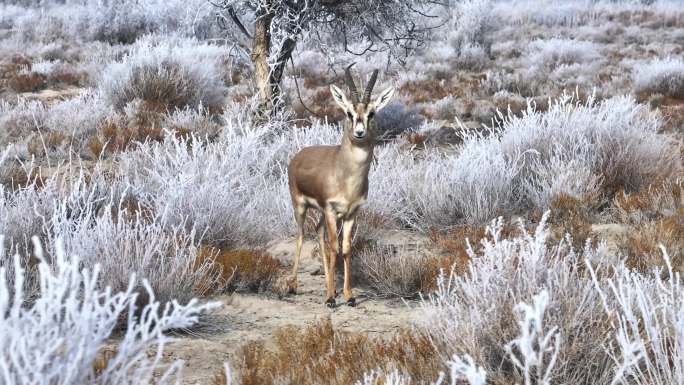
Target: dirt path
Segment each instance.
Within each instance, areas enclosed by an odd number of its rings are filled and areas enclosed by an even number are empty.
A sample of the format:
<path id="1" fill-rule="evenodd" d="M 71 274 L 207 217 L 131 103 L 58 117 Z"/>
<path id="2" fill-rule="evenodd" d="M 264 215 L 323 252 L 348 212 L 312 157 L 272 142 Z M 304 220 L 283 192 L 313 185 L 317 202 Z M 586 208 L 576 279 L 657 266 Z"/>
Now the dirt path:
<path id="1" fill-rule="evenodd" d="M 298 276 L 299 286 L 299 293 L 279 299 L 275 296 L 251 294 L 238 294 L 213 298 L 225 304 L 215 315 L 218 322 L 224 326 L 225 331 L 215 332 L 204 332 L 196 337 L 182 337 L 165 348 L 165 358 L 170 361 L 181 359 L 187 363 L 184 371 L 185 383 L 211 384 L 213 376 L 223 367 L 223 362 L 230 361 L 238 348 L 250 341 L 263 340 L 272 340 L 274 331 L 285 325 L 305 326 L 329 316 L 334 326 L 342 330 L 367 332 L 373 335 L 388 337 L 401 327 L 409 325 L 421 313 L 417 303 L 408 303 L 398 300 L 386 300 L 374 298 L 363 287 L 354 289 L 359 304 L 354 309 L 340 304 L 336 309 L 328 309 L 323 305 L 324 295 L 324 275 L 311 275 L 320 267 L 319 258 L 312 259 L 314 245 L 314 241 L 307 241 L 304 245 Z M 287 240 L 276 244 L 269 249 L 270 254 L 290 265 L 294 251 L 294 240 Z"/>

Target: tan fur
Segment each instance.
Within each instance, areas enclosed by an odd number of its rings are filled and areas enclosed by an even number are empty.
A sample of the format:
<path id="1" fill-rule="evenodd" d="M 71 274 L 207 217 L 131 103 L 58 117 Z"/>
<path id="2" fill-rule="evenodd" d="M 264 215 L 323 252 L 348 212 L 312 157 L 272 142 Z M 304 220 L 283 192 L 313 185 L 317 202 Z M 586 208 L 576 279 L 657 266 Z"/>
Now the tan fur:
<path id="1" fill-rule="evenodd" d="M 372 115 L 385 105 L 393 90 L 386 90 L 380 100 L 366 105 L 362 103 L 351 104 L 336 87 L 332 87 L 336 100 L 348 115 L 341 144 L 334 146 L 313 146 L 305 148 L 295 155 L 288 167 L 289 186 L 298 229 L 296 252 L 292 276 L 289 282 L 291 292 L 295 292 L 297 285 L 297 273 L 303 239 L 303 227 L 307 209 L 312 208 L 322 213 L 317 228 L 320 245 L 320 251 L 325 272 L 327 285 L 327 305 L 334 305 L 336 293 L 334 281 L 336 260 L 339 252 L 338 237 L 338 228 L 341 222 L 343 227 L 342 250 L 345 270 L 344 279 L 344 298 L 350 306 L 354 304 L 351 286 L 351 242 L 352 230 L 359 207 L 365 203 L 368 195 L 368 175 L 372 159 L 375 139 L 372 127 Z M 353 134 L 361 128 L 365 131 L 365 136 L 359 139 Z M 327 244 L 325 240 L 324 226 L 327 233 Z"/>

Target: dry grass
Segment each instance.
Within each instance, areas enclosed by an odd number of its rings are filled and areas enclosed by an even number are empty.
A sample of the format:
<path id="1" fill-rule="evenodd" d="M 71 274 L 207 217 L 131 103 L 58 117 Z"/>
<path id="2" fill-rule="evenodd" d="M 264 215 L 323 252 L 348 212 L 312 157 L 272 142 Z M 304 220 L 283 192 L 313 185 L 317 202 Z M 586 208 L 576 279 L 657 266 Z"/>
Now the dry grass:
<path id="1" fill-rule="evenodd" d="M 590 199 L 583 200 L 567 195 L 559 195 L 551 203 L 551 215 L 550 219 L 552 235 L 556 241 L 563 239 L 569 234 L 572 236 L 572 246 L 577 250 L 583 249 L 587 240 L 591 237 L 591 229 L 592 221 L 591 214 L 594 203 Z"/>
<path id="2" fill-rule="evenodd" d="M 222 250 L 211 247 L 202 247 L 198 256 L 197 264 L 200 265 L 207 260 L 212 260 L 221 270 L 221 281 L 226 284 L 223 285 L 228 292 L 241 291 L 262 292 L 271 289 L 281 275 L 283 269 L 280 262 L 263 251 L 253 250 Z"/>
<path id="3" fill-rule="evenodd" d="M 613 201 L 617 214 L 618 220 L 629 225 L 631 229 L 628 234 L 620 239 L 620 245 L 627 255 L 627 262 L 630 267 L 642 272 L 649 271 L 654 267 L 663 267 L 663 262 L 659 245 L 666 247 L 672 261 L 673 268 L 680 273 L 684 273 L 684 204 L 683 197 L 684 181 L 667 181 L 652 185 L 634 194 L 618 193 Z"/>
<path id="4" fill-rule="evenodd" d="M 422 290 L 424 292 L 433 292 L 437 287 L 437 280 L 442 270 L 447 274 L 452 273 L 459 275 L 466 274 L 470 263 L 471 258 L 468 252 L 468 245 L 473 248 L 473 251 L 477 251 L 481 241 L 489 236 L 485 226 L 463 226 L 443 232 L 433 230 L 430 235 L 431 240 L 435 246 L 439 247 L 442 251 L 442 255 L 434 258 L 430 260 L 430 274 Z M 504 225 L 500 236 L 505 239 L 521 235 L 521 232 L 518 224 L 508 223 Z"/>
<path id="5" fill-rule="evenodd" d="M 424 80 L 414 80 L 405 82 L 399 89 L 399 92 L 403 95 L 408 96 L 413 103 L 423 103 L 438 100 L 455 93 L 455 92 L 447 87 L 446 82 L 435 79 L 426 79 Z"/>
<path id="6" fill-rule="evenodd" d="M 47 84 L 47 77 L 41 74 L 30 72 L 32 73 L 18 73 L 9 78 L 8 83 L 9 88 L 17 92 L 23 93 L 24 92 L 35 92 L 45 88 Z"/>
<path id="7" fill-rule="evenodd" d="M 404 329 L 388 340 L 370 337 L 367 333 L 336 331 L 329 318 L 303 329 L 293 326 L 285 327 L 275 332 L 275 348 L 269 349 L 264 342 L 253 342 L 244 346 L 238 351 L 236 360 L 237 366 L 238 383 L 244 385 L 287 384 L 307 385 L 311 384 L 346 385 L 353 384 L 363 378 L 363 374 L 378 368 L 386 370 L 397 369 L 401 372 L 410 375 L 415 383 L 430 383 L 438 372 L 443 369 L 441 358 L 433 346 L 428 336 L 416 331 Z M 226 380 L 219 376 L 214 383 L 219 384 L 218 380 Z"/>

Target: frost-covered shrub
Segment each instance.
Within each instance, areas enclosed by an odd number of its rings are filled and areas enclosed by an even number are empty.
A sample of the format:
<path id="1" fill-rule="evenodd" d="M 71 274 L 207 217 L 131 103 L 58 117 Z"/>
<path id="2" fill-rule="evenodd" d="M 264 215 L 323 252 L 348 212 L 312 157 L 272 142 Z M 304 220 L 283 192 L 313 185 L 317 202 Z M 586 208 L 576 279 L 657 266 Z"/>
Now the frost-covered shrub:
<path id="1" fill-rule="evenodd" d="M 135 277 L 131 275 L 128 286 L 121 293 L 102 286 L 103 271 L 96 265 L 85 269 L 76 256 L 66 256 L 59 242 L 54 247 L 56 252 L 50 264 L 44 261 L 37 266 L 40 285 L 39 296 L 28 305 L 22 285 L 26 276 L 15 257 L 13 278 L 5 268 L 0 269 L 0 340 L 4 341 L 0 353 L 0 376 L 6 384 L 58 384 L 63 385 L 92 383 L 105 384 L 120 384 L 177 383 L 181 378 L 182 363 L 164 364 L 162 360 L 164 347 L 171 339 L 163 334 L 170 329 L 187 328 L 197 323 L 199 314 L 217 305 L 213 304 L 200 305 L 194 300 L 185 305 L 175 302 L 163 304 L 157 301 L 149 286 L 143 281 L 150 302 L 142 308 L 136 308 Z M 113 341 L 109 338 L 124 319 L 125 331 L 120 339 Z M 0 250 L 0 259 L 6 259 L 2 250 Z M 37 258 L 43 258 L 38 247 Z"/>
<path id="2" fill-rule="evenodd" d="M 353 257 L 358 260 L 359 270 L 355 275 L 368 282 L 372 288 L 382 295 L 405 297 L 412 297 L 425 290 L 433 273 L 430 257 L 418 251 L 388 246 L 376 246 L 364 249 Z"/>
<path id="3" fill-rule="evenodd" d="M 468 51 L 478 47 L 485 53 L 489 52 L 491 45 L 490 37 L 486 35 L 494 28 L 494 18 L 492 17 L 491 10 L 494 3 L 490 0 L 465 0 L 463 1 L 456 1 L 451 7 L 453 25 L 449 26 L 448 39 L 450 43 L 456 52 L 457 56 L 460 56 Z M 465 56 L 472 56 L 470 53 Z"/>
<path id="4" fill-rule="evenodd" d="M 552 103 L 547 112 L 539 112 L 529 107 L 521 117 L 510 116 L 504 120 L 501 140 L 503 151 L 510 156 L 519 156 L 525 166 L 519 180 L 528 195 L 529 203 L 544 208 L 558 189 L 593 194 L 600 179 L 601 192 L 609 194 L 622 187 L 632 191 L 661 178 L 665 179 L 675 174 L 681 167 L 681 162 L 675 154 L 675 145 L 671 138 L 658 133 L 661 122 L 657 116 L 649 112 L 647 106 L 638 104 L 630 97 L 615 97 L 597 103 L 591 98 L 585 103 L 575 102 L 571 96 L 567 95 Z M 555 184 L 565 179 L 564 187 Z"/>
<path id="5" fill-rule="evenodd" d="M 187 1 L 175 0 L 166 1 L 158 0 L 137 1 L 133 0 L 111 0 L 105 1 L 65 2 L 61 1 L 33 2 L 19 6 L 0 6 L 0 25 L 15 29 L 18 35 L 28 41 L 39 41 L 48 42 L 63 38 L 67 38 L 85 41 L 98 40 L 113 43 L 131 43 L 141 36 L 153 32 L 173 32 L 200 38 L 220 37 L 220 31 L 215 22 L 212 7 L 202 0 L 191 0 Z"/>
<path id="6" fill-rule="evenodd" d="M 182 110 L 176 110 L 166 116 L 163 125 L 170 130 L 179 134 L 184 135 L 191 133 L 200 138 L 213 138 L 217 136 L 221 130 L 221 126 L 214 116 L 201 105 L 196 109 L 186 108 Z"/>
<path id="7" fill-rule="evenodd" d="M 614 338 L 618 353 L 614 356 L 615 364 L 615 384 L 675 384 L 684 382 L 684 328 L 684 288 L 679 274 L 673 272 L 667 252 L 662 248 L 663 257 L 667 268 L 663 272 L 656 270 L 649 276 L 632 273 L 622 265 L 608 285 L 603 285 L 596 273 L 593 274 L 596 289 L 601 291 L 602 303 L 607 314 L 618 314 L 612 323 L 616 330 Z"/>
<path id="8" fill-rule="evenodd" d="M 605 256 L 603 250 L 586 249 L 582 254 L 570 250 L 564 245 L 547 245 L 548 231 L 543 220 L 534 233 L 526 233 L 519 238 L 505 239 L 501 236 L 502 221 L 495 221 L 490 228 L 490 237 L 469 251 L 471 262 L 468 274 L 446 276 L 439 282 L 437 292 L 429 297 L 424 306 L 424 317 L 419 322 L 429 332 L 444 356 L 470 356 L 486 372 L 487 378 L 501 383 L 540 384 L 560 383 L 591 384 L 607 383 L 612 374 L 612 359 L 604 344 L 612 332 L 609 315 L 603 309 L 600 295 L 584 270 L 576 268 L 586 259 L 598 264 Z M 543 377 L 552 381 L 529 382 L 528 375 L 532 378 Z M 544 358 L 537 349 L 551 347 Z M 550 358 L 557 354 L 555 366 Z M 519 303 L 537 304 L 531 307 Z M 545 291 L 548 296 L 537 296 Z M 544 347 L 545 336 L 550 336 Z"/>
<path id="9" fill-rule="evenodd" d="M 564 194 L 581 200 L 611 195 L 620 188 L 635 190 L 660 178 L 665 179 L 677 173 L 681 166 L 674 141 L 667 136 L 658 133 L 661 122 L 655 114 L 649 112 L 647 106 L 639 105 L 630 97 L 615 97 L 599 103 L 591 99 L 585 103 L 576 102 L 571 96 L 567 95 L 552 103 L 547 112 L 537 111 L 531 106 L 519 116 L 511 115 L 503 118 L 500 128 L 485 135 L 463 132 L 464 141 L 458 152 L 443 153 L 438 148 L 425 151 L 416 159 L 411 158 L 396 143 L 376 150 L 377 163 L 371 174 L 372 186 L 369 191 L 369 205 L 375 212 L 421 230 L 426 230 L 433 226 L 448 226 L 461 223 L 484 223 L 497 216 L 523 212 L 532 208 L 547 209 L 555 197 Z"/>
<path id="10" fill-rule="evenodd" d="M 72 150 L 77 153 L 84 149 L 90 137 L 110 118 L 114 115 L 114 109 L 96 93 L 87 91 L 75 97 L 47 106 L 41 102 L 22 99 L 15 105 L 0 100 L 0 144 L 17 143 L 29 143 L 33 141 L 33 146 L 38 146 L 41 151 L 45 149 L 52 153 L 51 149 L 60 150 L 54 152 L 63 155 L 68 150 Z"/>
<path id="11" fill-rule="evenodd" d="M 43 123 L 47 116 L 46 108 L 42 103 L 35 101 L 28 101 L 24 99 L 20 99 L 16 105 L 0 100 L 0 144 L 4 145 L 24 138 L 38 129 L 42 127 Z"/>
<path id="12" fill-rule="evenodd" d="M 199 140 L 193 140 L 192 146 L 187 140 L 169 136 L 164 143 L 146 144 L 135 151 L 123 154 L 121 161 L 123 174 L 137 196 L 157 213 L 161 222 L 171 227 L 184 226 L 189 229 L 194 227 L 205 243 L 226 247 L 242 245 L 253 245 L 262 246 L 263 242 L 288 231 L 282 226 L 291 224 L 291 213 L 284 164 L 272 158 L 280 153 L 278 149 L 284 139 L 280 137 L 269 143 L 267 137 L 268 128 L 256 128 L 251 132 L 224 133 L 222 139 L 214 143 L 203 143 Z"/>
<path id="13" fill-rule="evenodd" d="M 487 63 L 489 62 L 489 58 L 484 48 L 479 45 L 465 45 L 461 48 L 459 56 L 456 59 L 456 65 L 461 69 L 467 69 L 473 71 L 479 71 L 486 67 Z"/>
<path id="14" fill-rule="evenodd" d="M 684 61 L 680 58 L 667 58 L 665 59 L 654 59 L 648 62 L 641 62 L 634 64 L 634 68 L 632 76 L 635 92 L 660 93 L 671 97 L 684 98 Z"/>
<path id="15" fill-rule="evenodd" d="M 561 65 L 565 65 L 579 63 L 584 63 L 597 60 L 601 58 L 600 49 L 600 45 L 592 42 L 557 38 L 543 40 L 535 40 L 530 42 L 527 49 L 527 53 L 526 62 L 532 65 L 553 69 Z"/>
<path id="16" fill-rule="evenodd" d="M 523 232 L 522 236 L 510 239 L 502 238 L 502 221 L 494 221 L 490 229 L 490 239 L 483 240 L 479 246 L 468 250 L 471 262 L 467 275 L 444 275 L 440 278 L 438 290 L 423 302 L 424 317 L 420 319 L 419 330 L 426 332 L 442 355 L 456 358 L 451 363 L 453 385 L 454 364 L 461 369 L 462 378 L 472 384 L 483 384 L 485 378 L 496 383 L 541 384 L 571 383 L 576 384 L 677 384 L 684 380 L 682 365 L 682 316 L 684 312 L 684 289 L 679 275 L 673 272 L 667 252 L 662 250 L 666 270 L 655 269 L 648 274 L 640 274 L 628 269 L 624 262 L 607 254 L 604 243 L 595 248 L 587 245 L 582 252 L 575 252 L 563 242 L 557 245 L 548 244 L 547 213 L 534 233 Z"/>
<path id="17" fill-rule="evenodd" d="M 194 297 L 220 287 L 216 270 L 210 261 L 197 262 L 198 241 L 193 230 L 178 226 L 163 226 L 149 208 L 139 205 L 118 180 L 107 179 L 102 169 L 97 168 L 86 178 L 82 171 L 58 170 L 57 174 L 64 173 L 64 177 L 54 176 L 44 181 L 44 186 L 38 188 L 34 183 L 10 193 L 2 190 L 0 201 L 0 233 L 5 234 L 3 249 L 7 253 L 18 253 L 24 266 L 35 264 L 33 247 L 28 240 L 35 235 L 53 246 L 57 238 L 61 239 L 67 253 L 82 253 L 81 265 L 91 267 L 99 262 L 103 274 L 102 283 L 116 290 L 124 290 L 129 284 L 128 280 L 130 271 L 136 273 L 138 277 L 146 279 L 162 301 L 178 300 L 184 303 Z M 46 257 L 51 258 L 58 252 L 49 245 Z M 9 261 L 0 259 L 0 266 L 8 266 Z M 30 288 L 36 285 L 27 285 L 27 297 L 31 292 Z"/>
<path id="18" fill-rule="evenodd" d="M 418 111 L 407 106 L 403 103 L 398 101 L 394 101 L 378 112 L 375 119 L 375 127 L 377 134 L 380 139 L 391 139 L 407 131 L 417 129 L 422 125 L 424 118 Z"/>
<path id="19" fill-rule="evenodd" d="M 196 108 L 201 104 L 208 109 L 221 109 L 226 88 L 221 78 L 219 67 L 227 52 L 224 48 L 192 40 L 155 41 L 154 36 L 137 43 L 130 54 L 105 68 L 99 82 L 99 88 L 105 100 L 119 109 L 136 99 L 158 103 L 169 110 L 188 107 Z"/>
<path id="20" fill-rule="evenodd" d="M 76 218 L 73 212 L 68 212 L 66 205 L 58 204 L 51 219 L 49 235 L 50 239 L 61 239 L 67 253 L 83 255 L 81 262 L 84 266 L 91 267 L 98 263 L 103 274 L 102 283 L 116 291 L 124 291 L 129 285 L 128 272 L 133 272 L 139 277 L 147 280 L 160 302 L 165 303 L 174 299 L 184 304 L 193 298 L 203 296 L 210 290 L 221 290 L 217 272 L 210 261 L 198 262 L 199 250 L 197 246 L 194 231 L 182 227 L 170 228 L 146 216 L 153 215 L 132 204 L 125 206 L 121 203 L 114 206 L 109 205 L 101 206 L 98 212 L 88 202 Z M 48 249 L 51 256 L 56 250 Z"/>

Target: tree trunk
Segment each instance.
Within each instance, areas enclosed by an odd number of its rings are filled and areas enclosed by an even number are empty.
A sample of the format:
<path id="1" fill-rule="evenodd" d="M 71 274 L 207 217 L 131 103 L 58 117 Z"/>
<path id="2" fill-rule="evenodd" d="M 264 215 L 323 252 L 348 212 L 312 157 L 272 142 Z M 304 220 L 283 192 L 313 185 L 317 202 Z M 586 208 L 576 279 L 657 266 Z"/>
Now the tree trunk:
<path id="1" fill-rule="evenodd" d="M 255 30 L 253 38 L 253 46 L 251 55 L 251 59 L 254 65 L 255 71 L 256 84 L 261 102 L 260 103 L 260 115 L 267 116 L 273 113 L 275 109 L 276 99 L 277 95 L 273 93 L 274 89 L 271 83 L 271 73 L 268 59 L 270 54 L 271 44 L 270 26 L 274 15 L 265 11 L 258 11 L 255 26 Z"/>
<path id="2" fill-rule="evenodd" d="M 296 45 L 294 34 L 283 41 L 281 47 L 278 47 L 276 60 L 272 67 L 269 64 L 269 57 L 272 53 L 272 46 L 270 30 L 274 14 L 269 12 L 271 5 L 267 3 L 265 7 L 258 11 L 256 20 L 251 57 L 255 70 L 256 83 L 260 99 L 260 114 L 264 119 L 273 116 L 282 106 L 282 101 L 280 100 L 281 90 L 281 82 L 285 67 L 290 59 Z"/>

